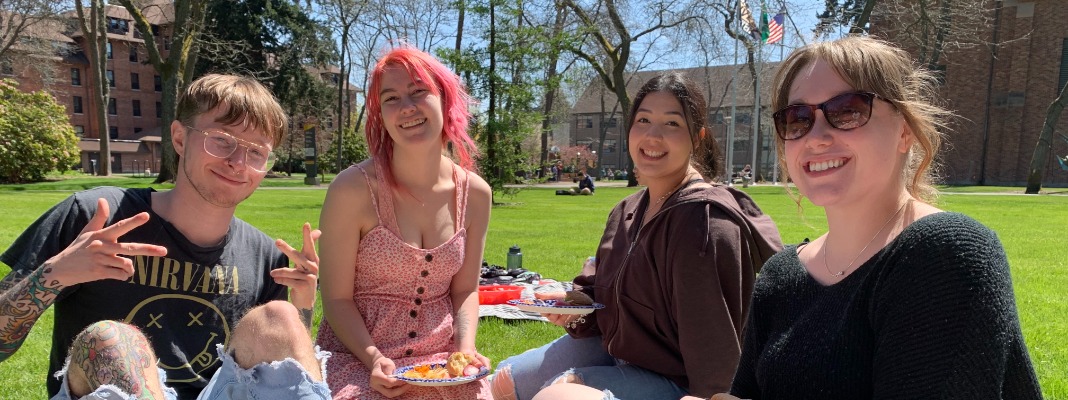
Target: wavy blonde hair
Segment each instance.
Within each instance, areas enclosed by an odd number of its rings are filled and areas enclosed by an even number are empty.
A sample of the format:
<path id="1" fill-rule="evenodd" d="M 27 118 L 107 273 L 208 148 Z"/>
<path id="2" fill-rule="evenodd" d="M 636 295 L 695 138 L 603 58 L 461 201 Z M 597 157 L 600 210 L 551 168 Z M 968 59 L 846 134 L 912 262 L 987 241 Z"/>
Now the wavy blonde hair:
<path id="1" fill-rule="evenodd" d="M 903 117 L 908 128 L 916 139 L 907 155 L 905 166 L 901 172 L 908 192 L 915 197 L 928 202 L 935 200 L 937 193 L 934 183 L 937 178 L 937 165 L 935 158 L 943 141 L 944 131 L 948 130 L 948 119 L 954 115 L 940 105 L 935 90 L 937 80 L 930 71 L 918 66 L 907 52 L 886 42 L 866 37 L 849 37 L 832 41 L 810 44 L 791 53 L 781 65 L 775 77 L 772 88 L 772 108 L 777 111 L 789 105 L 789 90 L 800 71 L 817 60 L 823 61 L 830 65 L 846 83 L 856 90 L 875 93 L 890 102 Z M 784 150 L 785 141 L 775 135 L 783 183 L 788 179 Z"/>

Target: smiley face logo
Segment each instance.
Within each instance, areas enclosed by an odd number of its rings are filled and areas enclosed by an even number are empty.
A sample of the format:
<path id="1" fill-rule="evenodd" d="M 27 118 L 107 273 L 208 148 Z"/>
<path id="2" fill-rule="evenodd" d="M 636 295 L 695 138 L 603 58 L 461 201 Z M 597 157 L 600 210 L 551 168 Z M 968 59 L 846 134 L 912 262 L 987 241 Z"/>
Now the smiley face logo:
<path id="1" fill-rule="evenodd" d="M 215 351 L 217 344 L 227 345 L 231 335 L 229 323 L 222 312 L 212 303 L 204 299 L 192 296 L 177 294 L 166 294 L 151 297 L 137 304 L 125 318 L 125 322 L 140 327 L 153 344 L 155 352 L 160 359 L 158 366 L 167 371 L 167 382 L 191 382 L 211 378 L 203 376 L 204 371 L 220 362 Z M 168 340 L 155 340 L 155 338 L 165 338 Z M 172 349 L 177 349 L 177 356 Z"/>

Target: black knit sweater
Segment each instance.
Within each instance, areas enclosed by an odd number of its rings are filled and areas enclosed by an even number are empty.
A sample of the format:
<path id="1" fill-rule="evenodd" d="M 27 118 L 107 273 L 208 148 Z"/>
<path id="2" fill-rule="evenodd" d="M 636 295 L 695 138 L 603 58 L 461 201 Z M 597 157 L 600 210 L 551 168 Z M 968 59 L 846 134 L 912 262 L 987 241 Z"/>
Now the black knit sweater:
<path id="1" fill-rule="evenodd" d="M 755 399 L 916 399 L 939 398 L 992 399 L 1041 399 L 1041 392 L 1021 332 L 1007 260 L 1002 246 L 993 231 L 961 214 L 942 212 L 925 217 L 909 225 L 898 237 L 836 285 L 823 286 L 810 277 L 797 256 L 797 246 L 790 246 L 769 260 L 758 279 L 744 335 L 743 350 L 731 391 L 737 397 Z"/>

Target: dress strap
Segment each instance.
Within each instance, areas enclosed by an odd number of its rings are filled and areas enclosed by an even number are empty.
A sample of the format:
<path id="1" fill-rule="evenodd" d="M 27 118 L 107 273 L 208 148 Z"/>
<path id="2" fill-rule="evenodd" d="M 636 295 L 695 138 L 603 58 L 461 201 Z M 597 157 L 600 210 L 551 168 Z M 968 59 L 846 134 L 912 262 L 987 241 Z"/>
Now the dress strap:
<path id="1" fill-rule="evenodd" d="M 371 201 L 374 208 L 380 224 L 382 221 L 381 214 L 378 206 L 378 202 L 376 196 L 376 189 L 375 191 L 376 184 L 373 184 L 364 168 L 358 164 L 353 165 L 363 174 L 370 196 Z"/>
<path id="2" fill-rule="evenodd" d="M 454 163 L 453 166 L 453 179 L 457 188 L 456 193 L 456 202 L 457 206 L 456 215 L 456 225 L 454 228 L 457 232 L 465 226 L 465 219 L 470 177 L 469 176 L 470 172 L 465 169 L 460 167 Z"/>
<path id="3" fill-rule="evenodd" d="M 399 227 L 396 219 L 394 203 L 392 197 L 392 190 L 385 178 L 384 169 L 380 163 L 375 160 L 374 163 L 376 170 L 377 180 L 377 184 L 380 190 L 378 194 L 379 198 L 379 208 L 375 208 L 378 210 L 379 222 L 389 230 L 399 235 Z"/>

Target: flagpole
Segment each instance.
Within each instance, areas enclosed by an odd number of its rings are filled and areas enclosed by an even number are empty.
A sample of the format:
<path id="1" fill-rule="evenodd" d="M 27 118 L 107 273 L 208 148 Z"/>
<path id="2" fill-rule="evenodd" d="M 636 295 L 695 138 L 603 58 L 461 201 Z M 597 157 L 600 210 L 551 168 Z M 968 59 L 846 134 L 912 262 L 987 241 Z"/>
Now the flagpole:
<path id="1" fill-rule="evenodd" d="M 751 137 L 751 172 L 754 183 L 759 173 L 760 169 L 757 162 L 760 120 L 760 81 L 762 65 L 762 59 L 763 37 L 757 38 L 756 75 L 754 78 L 754 86 L 753 109 L 751 115 L 752 134 Z M 764 7 L 762 3 L 761 15 L 763 19 Z"/>
<path id="2" fill-rule="evenodd" d="M 729 186 L 733 184 L 733 160 L 736 117 L 737 93 L 737 88 L 736 84 L 737 80 L 738 62 L 738 40 L 734 40 L 734 64 L 732 68 L 731 90 L 732 90 L 731 114 L 727 136 L 726 161 L 726 177 Z"/>

